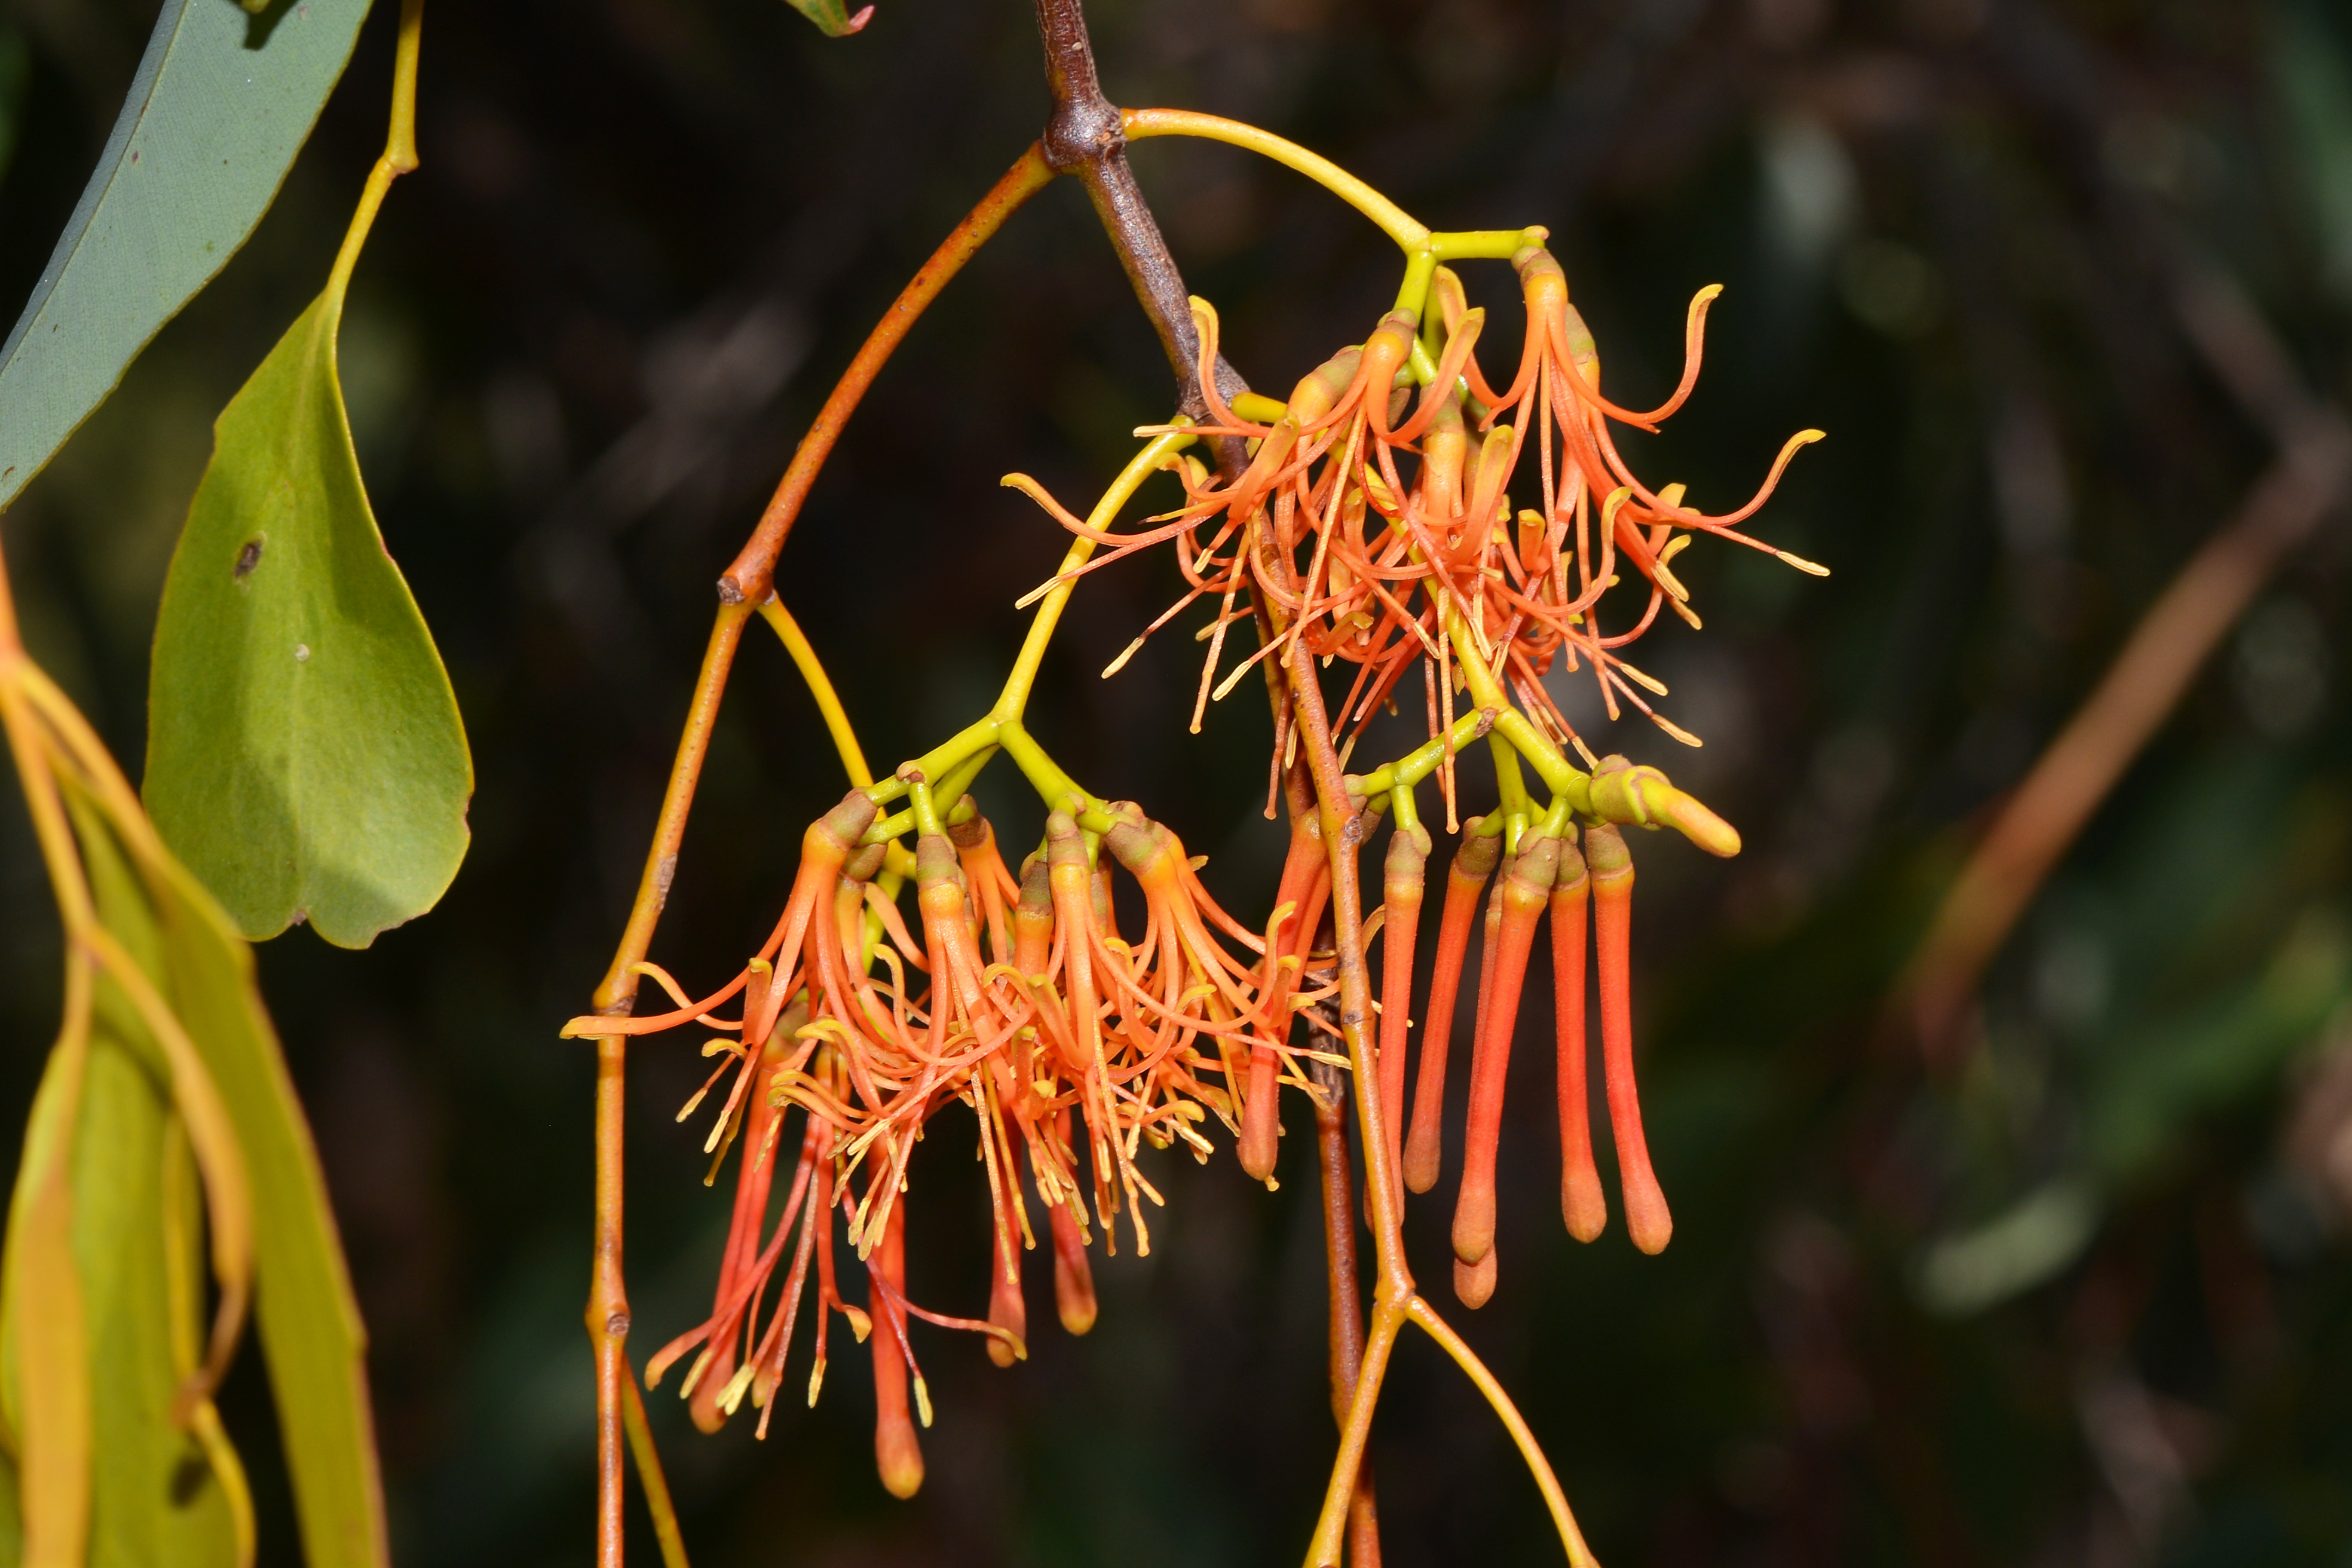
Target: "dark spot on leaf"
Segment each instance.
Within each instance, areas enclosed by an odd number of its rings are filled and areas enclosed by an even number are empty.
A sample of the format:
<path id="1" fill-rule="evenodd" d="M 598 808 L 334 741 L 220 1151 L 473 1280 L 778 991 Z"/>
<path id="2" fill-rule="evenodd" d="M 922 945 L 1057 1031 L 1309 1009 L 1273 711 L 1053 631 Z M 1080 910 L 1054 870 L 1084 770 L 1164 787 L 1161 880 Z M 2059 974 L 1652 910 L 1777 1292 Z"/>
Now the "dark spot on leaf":
<path id="1" fill-rule="evenodd" d="M 168 1483 L 170 1500 L 174 1508 L 184 1508 L 193 1503 L 211 1474 L 210 1466 L 199 1451 L 184 1454 L 173 1467 Z"/>
<path id="2" fill-rule="evenodd" d="M 257 536 L 244 542 L 233 569 L 233 576 L 241 582 L 255 570 L 263 553 L 265 540 L 263 536 Z"/>
<path id="3" fill-rule="evenodd" d="M 140 151 L 135 149 L 131 152 L 130 162 L 135 165 L 140 162 L 141 154 Z"/>

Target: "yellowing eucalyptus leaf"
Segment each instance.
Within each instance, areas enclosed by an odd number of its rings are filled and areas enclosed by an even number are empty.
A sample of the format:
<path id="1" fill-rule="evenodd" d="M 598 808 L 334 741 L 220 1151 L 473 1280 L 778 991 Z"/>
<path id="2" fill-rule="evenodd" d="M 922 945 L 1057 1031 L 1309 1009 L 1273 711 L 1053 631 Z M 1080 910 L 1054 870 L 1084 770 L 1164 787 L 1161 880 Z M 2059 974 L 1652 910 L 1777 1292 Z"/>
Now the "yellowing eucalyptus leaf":
<path id="1" fill-rule="evenodd" d="M 265 939 L 306 918 L 329 942 L 353 948 L 434 906 L 449 884 L 467 847 L 472 770 L 457 705 L 425 623 L 377 530 L 354 456 L 335 363 L 343 290 L 331 286 L 290 329 L 215 423 L 215 447 L 169 570 L 153 648 L 145 800 L 161 833 L 251 939 Z"/>
<path id="2" fill-rule="evenodd" d="M 92 1442 L 88 1336 L 72 1231 L 71 1156 L 89 1056 L 88 983 L 69 975 L 67 1021 L 35 1097 L 0 1265 L 0 1354 L 8 1431 L 12 1436 L 21 1535 L 18 1560 L 28 1568 L 81 1568 L 89 1538 Z"/>
<path id="3" fill-rule="evenodd" d="M 209 1398 L 255 1300 L 308 1562 L 314 1568 L 386 1568 L 388 1551 L 364 1373 L 364 1343 L 315 1152 L 254 982 L 251 954 L 211 897 L 170 854 L 95 734 L 56 687 L 21 658 L 0 661 L 0 699 L 68 915 L 66 1026 L 35 1105 L 0 1279 L 0 1439 L 14 1438 L 23 1562 L 58 1564 L 251 1563 L 254 1522 L 241 1469 Z M 42 1250 L 52 1212 L 67 1216 L 65 1258 Z M 207 1272 L 216 1301 L 205 1326 Z"/>
<path id="4" fill-rule="evenodd" d="M 310 1568 L 384 1568 L 390 1559 L 364 1364 L 365 1341 L 316 1152 L 255 982 L 251 953 L 204 889 L 157 844 L 152 857 L 141 856 L 139 884 L 156 931 L 157 984 L 185 1029 L 224 1107 L 249 1181 L 258 1323 Z"/>
<path id="5" fill-rule="evenodd" d="M 195 1247 L 205 1228 L 192 1209 L 213 1198 L 215 1240 L 228 1237 L 237 1299 L 251 1299 L 250 1192 L 217 1091 L 176 1021 L 164 1039 L 140 1002 L 111 974 L 95 982 L 89 1053 L 73 1152 L 74 1240 L 88 1329 L 94 1442 L 89 1563 L 97 1568 L 163 1563 L 235 1568 L 252 1563 L 254 1524 L 242 1468 L 223 1436 L 212 1447 L 182 1394 L 204 1358 L 204 1264 Z M 97 914 L 115 947 L 151 989 L 165 970 L 163 930 L 99 801 L 72 781 L 66 792 Z M 234 1167 L 225 1182 L 200 1183 L 184 1118 L 201 1119 L 208 1163 Z"/>

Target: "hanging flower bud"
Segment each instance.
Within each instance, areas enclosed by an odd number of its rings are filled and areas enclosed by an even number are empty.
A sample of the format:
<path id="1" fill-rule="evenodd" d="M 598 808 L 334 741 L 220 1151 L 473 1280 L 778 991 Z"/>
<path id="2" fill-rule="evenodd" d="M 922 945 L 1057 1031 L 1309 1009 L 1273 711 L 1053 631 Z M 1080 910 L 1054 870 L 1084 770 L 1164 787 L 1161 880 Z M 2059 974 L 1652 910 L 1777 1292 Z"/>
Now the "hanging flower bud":
<path id="1" fill-rule="evenodd" d="M 1585 858 L 1590 868 L 1597 938 L 1605 1082 L 1629 1233 L 1639 1249 L 1652 1255 L 1663 1250 L 1670 1239 L 1673 1225 L 1667 1204 L 1653 1172 L 1645 1142 L 1633 1068 L 1630 971 L 1631 906 L 1634 870 L 1620 831 L 1613 825 L 1591 827 L 1585 835 Z"/>
<path id="2" fill-rule="evenodd" d="M 1465 1139 L 1465 1168 L 1451 1236 L 1459 1260 L 1475 1266 L 1487 1257 L 1494 1244 L 1496 1215 L 1496 1168 L 1508 1063 L 1520 995 L 1537 928 L 1546 910 L 1560 856 L 1560 840 L 1529 833 L 1496 886 L 1499 912 L 1490 972 L 1491 993 L 1482 999 Z"/>
<path id="3" fill-rule="evenodd" d="M 1054 1277 L 1057 1318 L 1065 1331 L 1076 1337 L 1087 1334 L 1097 1320 L 1097 1305 L 1087 1254 L 1082 1215 L 1074 1192 L 1062 1202 L 1051 1205 L 1048 1211 L 1054 1256 Z M 1070 1119 L 1066 1110 L 1058 1114 L 1060 1136 L 1066 1144 L 1069 1134 Z"/>
<path id="4" fill-rule="evenodd" d="M 1404 1184 L 1413 1193 L 1425 1193 L 1435 1185 L 1441 1170 L 1444 1082 L 1451 1027 L 1470 933 L 1481 893 L 1502 852 L 1502 836 L 1480 836 L 1484 819 L 1475 818 L 1465 825 L 1465 834 L 1449 869 L 1409 1134 L 1403 1156 Z"/>
<path id="5" fill-rule="evenodd" d="M 1384 868 L 1383 958 L 1381 1025 L 1377 1068 L 1381 1118 L 1399 1201 L 1402 1198 L 1402 1146 L 1414 954 L 1432 837 L 1417 823 L 1410 828 L 1400 826 L 1391 835 Z"/>
<path id="6" fill-rule="evenodd" d="M 1563 1217 L 1569 1234 L 1583 1243 L 1595 1239 L 1605 1226 L 1608 1211 L 1594 1161 L 1590 1125 L 1587 1073 L 1586 984 L 1588 914 L 1591 885 L 1584 858 L 1572 839 L 1563 839 L 1549 904 L 1554 975 L 1558 1101 L 1562 1161 L 1561 1200 Z"/>
<path id="7" fill-rule="evenodd" d="M 900 1500 L 911 1499 L 920 1489 L 926 1469 L 915 1426 L 908 1410 L 908 1387 L 911 1369 L 905 1352 L 907 1314 L 905 1308 L 904 1204 L 893 1205 L 873 1259 L 874 1299 L 868 1309 L 875 1324 L 871 1338 L 877 1412 L 875 1446 L 877 1471 L 885 1489 Z"/>

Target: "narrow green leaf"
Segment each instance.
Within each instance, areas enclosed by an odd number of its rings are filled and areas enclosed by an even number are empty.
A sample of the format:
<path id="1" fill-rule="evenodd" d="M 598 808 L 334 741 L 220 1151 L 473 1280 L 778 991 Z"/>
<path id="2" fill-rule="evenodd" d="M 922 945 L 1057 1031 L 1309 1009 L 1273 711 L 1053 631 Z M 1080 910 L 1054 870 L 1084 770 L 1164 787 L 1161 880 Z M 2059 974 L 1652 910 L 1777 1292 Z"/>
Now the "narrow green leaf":
<path id="1" fill-rule="evenodd" d="M 849 12 L 844 0 L 788 0 L 791 5 L 828 37 L 843 37 L 861 31 L 873 16 L 874 7 L 870 3 L 854 14 Z"/>
<path id="2" fill-rule="evenodd" d="M 306 918 L 328 942 L 352 948 L 433 906 L 452 879 L 469 842 L 465 814 L 474 781 L 458 709 L 427 628 L 374 523 L 355 459 L 335 365 L 341 293 L 331 289 L 296 322 L 215 423 L 215 446 L 170 569 L 156 629 L 144 796 L 161 833 L 251 939 L 267 938 Z"/>
<path id="3" fill-rule="evenodd" d="M 75 1257 L 83 1291 L 90 1366 L 94 1444 L 89 1562 L 92 1568 L 140 1568 L 152 1563 L 231 1568 L 238 1563 L 243 1474 L 234 1476 L 234 1505 L 197 1437 L 174 1418 L 174 1401 L 204 1333 L 201 1261 L 186 1256 L 200 1229 L 184 1211 L 197 1201 L 192 1164 L 173 1109 L 174 1078 L 167 1053 L 121 985 L 102 975 L 94 987 L 89 1050 L 72 1152 Z M 142 971 L 160 983 L 166 971 L 163 937 L 149 898 L 96 802 L 68 785 L 67 796 L 99 919 Z"/>
<path id="4" fill-rule="evenodd" d="M 351 55 L 369 0 L 299 0 L 254 16 L 222 0 L 167 0 L 99 164 L 0 357 L 0 505 L 5 508 L 109 393 L 144 345 L 240 248 L 272 200 Z"/>
<path id="5" fill-rule="evenodd" d="M 127 1002 L 102 982 L 74 1160 L 74 1246 L 82 1282 L 89 1348 L 94 1448 L 102 1458 L 92 1469 L 89 1557 L 90 1568 L 140 1568 L 164 1563 L 189 1568 L 233 1568 L 237 1560 L 236 1527 L 227 1501 L 198 1441 L 173 1423 L 173 1407 L 182 1372 L 175 1363 L 163 1169 L 168 1102 L 164 1083 L 154 1075 L 155 1047 Z"/>
<path id="6" fill-rule="evenodd" d="M 390 1560 L 364 1362 L 365 1342 L 316 1152 L 254 980 L 251 954 L 216 905 L 186 869 L 161 854 L 142 863 L 139 885 L 148 901 L 159 967 L 153 976 L 204 1059 L 231 1120 L 251 1182 L 258 1324 L 295 1494 L 308 1568 L 384 1568 Z M 118 920 L 98 887 L 108 926 L 120 931 L 128 920 Z"/>

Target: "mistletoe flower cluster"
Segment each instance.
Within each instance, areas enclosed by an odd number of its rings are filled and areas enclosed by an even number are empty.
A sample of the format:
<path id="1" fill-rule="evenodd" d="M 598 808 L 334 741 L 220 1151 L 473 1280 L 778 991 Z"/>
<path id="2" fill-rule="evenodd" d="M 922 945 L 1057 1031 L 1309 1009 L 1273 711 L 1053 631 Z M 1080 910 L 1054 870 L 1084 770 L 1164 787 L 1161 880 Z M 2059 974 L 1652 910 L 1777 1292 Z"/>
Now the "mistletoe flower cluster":
<path id="1" fill-rule="evenodd" d="M 1244 399 L 1251 418 L 1221 397 L 1215 380 L 1218 320 L 1205 301 L 1192 301 L 1202 342 L 1198 382 L 1212 416 L 1199 433 L 1248 442 L 1252 459 L 1240 477 L 1220 483 L 1196 459 L 1186 464 L 1187 505 L 1138 535 L 1104 534 L 1024 485 L 1071 531 L 1115 547 L 1072 575 L 1167 542 L 1177 543 L 1189 591 L 1120 657 L 1113 670 L 1188 604 L 1207 597 L 1218 604 L 1192 721 L 1197 731 L 1208 700 L 1229 693 L 1247 668 L 1298 640 L 1321 662 L 1344 661 L 1358 671 L 1333 720 L 1339 739 L 1350 742 L 1419 664 L 1431 735 L 1447 735 L 1465 681 L 1454 643 L 1464 640 L 1554 740 L 1596 762 L 1543 681 L 1557 661 L 1591 673 L 1612 721 L 1628 702 L 1680 742 L 1700 743 L 1646 700 L 1667 689 L 1623 656 L 1667 607 L 1695 628 L 1702 623 L 1671 563 L 1699 534 L 1730 540 L 1819 575 L 1824 569 L 1753 538 L 1739 528 L 1762 507 L 1795 451 L 1822 435 L 1806 429 L 1787 441 L 1759 491 L 1733 511 L 1709 515 L 1685 504 L 1683 484 L 1646 485 L 1617 450 L 1612 421 L 1653 432 L 1687 399 L 1699 372 L 1706 311 L 1720 289 L 1703 289 L 1688 309 L 1684 374 L 1673 395 L 1654 409 L 1630 411 L 1601 395 L 1600 354 L 1549 250 L 1530 243 L 1512 257 L 1528 317 L 1518 370 L 1506 389 L 1490 384 L 1475 353 L 1486 321 L 1450 268 L 1434 268 L 1426 312 L 1402 307 L 1384 317 L 1363 344 L 1345 349 L 1298 382 L 1286 404 Z M 1220 681 L 1216 674 L 1228 628 L 1263 613 L 1266 633 L 1256 650 Z M 1611 629 L 1601 602 L 1629 568 L 1647 595 Z M 1514 507 L 1509 485 L 1531 467 L 1535 506 Z M 1413 407 L 1416 355 L 1427 380 Z M 1450 760 L 1444 773 L 1450 810 L 1454 793 Z"/>
<path id="2" fill-rule="evenodd" d="M 1021 1252 L 1037 1244 L 1024 1184 L 1040 1202 L 1053 1252 L 1057 1315 L 1069 1332 L 1085 1333 L 1097 1315 L 1087 1251 L 1097 1228 L 1110 1247 L 1124 1213 L 1139 1253 L 1151 1245 L 1143 1205 L 1163 1201 L 1136 1163 L 1139 1147 L 1184 1143 L 1205 1161 L 1208 1119 L 1265 1142 L 1270 1172 L 1278 1081 L 1306 1082 L 1286 1024 L 1290 1012 L 1318 998 L 1298 983 L 1306 956 L 1296 901 L 1259 934 L 1236 924 L 1207 894 L 1176 836 L 1130 805 L 1109 806 L 1106 829 L 1090 835 L 1069 810 L 1049 813 L 1044 845 L 1014 875 L 970 800 L 918 838 L 913 858 L 920 930 L 910 928 L 877 879 L 887 846 L 867 841 L 878 813 L 866 793 L 855 792 L 806 832 L 799 871 L 774 933 L 732 983 L 707 999 L 689 1002 L 665 972 L 646 966 L 681 1005 L 625 1025 L 635 1035 L 701 1024 L 732 1031 L 704 1047 L 719 1067 L 679 1114 L 683 1121 L 724 1085 L 706 1148 L 719 1163 L 741 1145 L 734 1205 L 709 1318 L 658 1352 L 646 1369 L 652 1384 L 690 1355 L 681 1389 L 698 1425 L 714 1431 L 750 1397 L 764 1433 L 813 1273 L 820 1321 L 806 1394 L 813 1405 L 825 1375 L 827 1315 L 838 1312 L 874 1351 L 879 1473 L 893 1492 L 911 1496 L 923 1476 L 914 1415 L 929 1425 L 930 1400 L 906 1331 L 909 1318 L 982 1333 L 999 1365 L 1026 1356 Z M 903 1231 L 911 1159 L 936 1113 L 958 1103 L 973 1112 L 992 1200 L 992 1289 L 985 1320 L 950 1317 L 918 1307 L 907 1295 Z M 835 1213 L 868 1279 L 864 1310 L 842 1299 L 837 1279 Z M 802 1111 L 789 1186 L 772 1228 L 768 1220 L 792 1111 Z M 1141 929 L 1122 931 L 1111 885 L 1116 866 L 1141 896 Z M 719 1019 L 710 1010 L 740 994 L 741 1017 Z M 611 1030 L 614 1020 L 587 1018 L 572 1026 Z"/>

